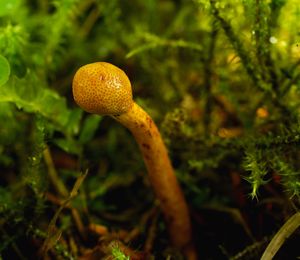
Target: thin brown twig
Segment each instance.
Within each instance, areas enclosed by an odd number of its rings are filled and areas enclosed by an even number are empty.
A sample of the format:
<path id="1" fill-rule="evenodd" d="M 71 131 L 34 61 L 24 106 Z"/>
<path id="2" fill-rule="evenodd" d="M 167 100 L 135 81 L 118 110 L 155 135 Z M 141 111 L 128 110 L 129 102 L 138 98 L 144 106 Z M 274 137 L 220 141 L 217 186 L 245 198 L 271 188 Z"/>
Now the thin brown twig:
<path id="1" fill-rule="evenodd" d="M 156 206 L 145 213 L 142 217 L 139 224 L 130 232 L 124 240 L 125 243 L 128 243 L 133 240 L 138 236 L 139 236 L 142 231 L 146 225 L 150 218 L 151 219 L 155 215 L 158 209 Z"/>
<path id="2" fill-rule="evenodd" d="M 54 164 L 50 150 L 47 146 L 46 148 L 43 152 L 44 159 L 48 170 L 49 177 L 52 184 L 57 192 L 61 197 L 65 198 L 69 196 L 69 193 L 66 187 L 62 181 L 59 177 Z M 73 218 L 77 228 L 82 238 L 86 239 L 85 230 L 83 223 L 80 217 L 80 215 L 77 209 L 70 207 L 72 215 Z M 54 196 L 50 197 L 48 197 L 53 199 Z M 62 205 L 61 203 L 60 206 Z"/>
<path id="3" fill-rule="evenodd" d="M 54 165 L 51 153 L 48 147 L 46 147 L 46 148 L 43 152 L 44 161 L 45 161 L 48 171 L 48 175 L 51 182 L 54 188 L 61 197 L 67 197 L 68 195 L 68 191 L 65 186 L 61 179 L 59 177 Z"/>
<path id="4" fill-rule="evenodd" d="M 44 241 L 43 245 L 41 246 L 38 254 L 41 258 L 45 258 L 49 250 L 51 250 L 54 246 L 61 238 L 62 234 L 61 230 L 57 229 L 56 224 L 59 217 L 62 211 L 71 201 L 74 198 L 78 195 L 78 191 L 82 183 L 87 175 L 87 170 L 85 173 L 78 177 L 71 191 L 69 196 L 62 202 L 61 206 L 57 209 L 48 226 L 46 238 Z"/>
<path id="5" fill-rule="evenodd" d="M 153 219 L 149 229 L 148 232 L 148 233 L 144 246 L 144 251 L 148 253 L 150 253 L 152 250 L 156 235 L 157 231 L 157 225 L 159 213 L 157 210 L 154 213 Z"/>

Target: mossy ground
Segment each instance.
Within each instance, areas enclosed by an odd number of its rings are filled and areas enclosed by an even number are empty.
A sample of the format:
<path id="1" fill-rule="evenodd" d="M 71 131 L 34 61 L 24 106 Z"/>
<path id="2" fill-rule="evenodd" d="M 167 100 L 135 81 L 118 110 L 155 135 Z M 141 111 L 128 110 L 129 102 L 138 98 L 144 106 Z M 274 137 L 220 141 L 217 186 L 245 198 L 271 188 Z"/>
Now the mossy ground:
<path id="1" fill-rule="evenodd" d="M 1 259 L 36 259 L 40 256 L 50 259 L 99 259 L 109 257 L 120 259 L 148 259 L 181 259 L 182 255 L 171 246 L 162 216 L 155 201 L 138 146 L 128 131 L 108 117 L 101 117 L 85 113 L 74 104 L 71 91 L 71 84 L 75 71 L 84 64 L 100 61 L 113 63 L 124 70 L 132 82 L 135 99 L 156 121 L 167 144 L 172 161 L 190 207 L 196 244 L 201 259 L 258 259 L 274 235 L 290 216 L 299 210 L 300 182 L 299 172 L 300 38 L 300 8 L 297 0 L 242 1 L 234 0 L 151 0 L 147 1 L 99 0 L 0 0 L 0 255 Z M 298 230 L 283 244 L 275 259 L 295 259 L 300 256 Z"/>

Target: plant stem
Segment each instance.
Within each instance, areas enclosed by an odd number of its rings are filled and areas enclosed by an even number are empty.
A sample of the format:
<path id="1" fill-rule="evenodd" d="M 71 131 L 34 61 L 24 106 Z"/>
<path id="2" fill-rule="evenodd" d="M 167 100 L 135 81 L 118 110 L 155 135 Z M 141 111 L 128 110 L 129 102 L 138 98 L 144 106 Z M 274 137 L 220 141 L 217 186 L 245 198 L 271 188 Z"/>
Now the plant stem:
<path id="1" fill-rule="evenodd" d="M 272 259 L 283 244 L 292 234 L 300 225 L 300 212 L 298 212 L 292 216 L 280 229 L 273 238 L 270 243 L 267 247 L 263 255 L 262 256 L 261 260 L 268 260 Z"/>

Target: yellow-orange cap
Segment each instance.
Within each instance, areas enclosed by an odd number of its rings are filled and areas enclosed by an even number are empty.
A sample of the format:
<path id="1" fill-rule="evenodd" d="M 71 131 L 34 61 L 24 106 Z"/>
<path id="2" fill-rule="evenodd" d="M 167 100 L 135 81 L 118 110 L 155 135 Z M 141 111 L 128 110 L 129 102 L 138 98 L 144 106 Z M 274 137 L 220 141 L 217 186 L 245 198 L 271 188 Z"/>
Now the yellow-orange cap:
<path id="1" fill-rule="evenodd" d="M 74 99 L 79 106 L 87 112 L 105 115 L 113 115 L 122 114 L 128 111 L 133 104 L 131 84 L 126 74 L 119 68 L 109 63 L 103 62 L 97 62 L 82 66 L 76 73 L 73 80 L 73 95 Z"/>

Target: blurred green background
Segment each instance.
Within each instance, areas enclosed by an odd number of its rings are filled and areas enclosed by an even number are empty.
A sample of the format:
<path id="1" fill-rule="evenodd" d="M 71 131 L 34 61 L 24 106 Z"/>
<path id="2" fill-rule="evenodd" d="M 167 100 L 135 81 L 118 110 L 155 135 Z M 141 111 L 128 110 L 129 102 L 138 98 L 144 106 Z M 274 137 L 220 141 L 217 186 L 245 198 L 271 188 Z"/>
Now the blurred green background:
<path id="1" fill-rule="evenodd" d="M 71 91 L 72 79 L 75 72 L 82 65 L 98 61 L 110 62 L 123 69 L 132 81 L 134 98 L 156 121 L 167 144 L 173 164 L 191 209 L 197 247 L 202 259 L 258 259 L 268 242 L 288 217 L 299 210 L 300 182 L 299 165 L 300 27 L 300 7 L 297 0 L 160 0 L 59 0 L 0 0 L 0 259 L 34 259 L 42 249 L 49 259 L 93 259 L 93 253 L 99 253 L 98 259 L 112 254 L 117 259 L 124 259 L 110 249 L 110 241 L 117 241 L 137 251 L 145 252 L 156 259 L 181 259 L 181 254 L 171 247 L 162 218 L 157 209 L 138 146 L 129 132 L 110 118 L 87 114 L 75 105 Z M 292 259 L 300 255 L 296 245 L 300 240 L 298 231 L 279 253 L 278 259 Z M 92 223 L 107 228 L 105 235 L 89 228 Z M 72 201 L 68 206 L 63 202 L 67 199 Z"/>

